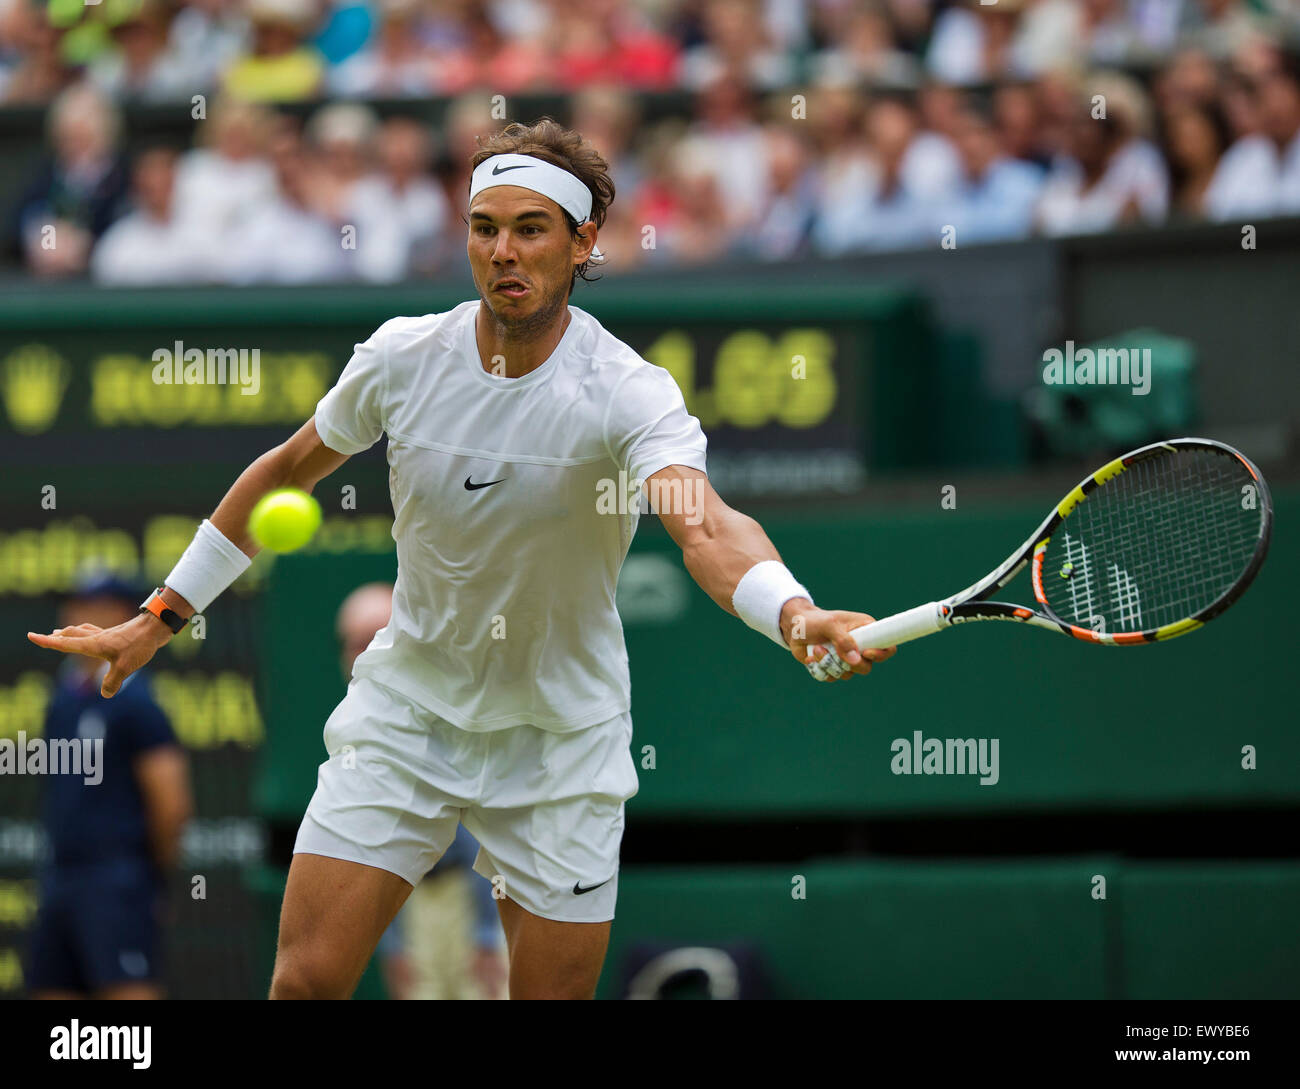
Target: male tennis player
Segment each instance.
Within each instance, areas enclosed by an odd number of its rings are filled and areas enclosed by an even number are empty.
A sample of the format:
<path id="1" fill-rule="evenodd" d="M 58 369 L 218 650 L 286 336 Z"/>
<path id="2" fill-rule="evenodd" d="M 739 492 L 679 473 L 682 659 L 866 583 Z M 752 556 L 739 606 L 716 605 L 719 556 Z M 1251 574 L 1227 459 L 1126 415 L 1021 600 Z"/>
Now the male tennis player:
<path id="1" fill-rule="evenodd" d="M 858 652 L 848 632 L 872 619 L 862 613 L 820 610 L 785 566 L 758 523 L 723 504 L 705 476 L 705 438 L 668 372 L 649 364 L 568 301 L 575 281 L 600 256 L 595 241 L 614 191 L 606 163 L 583 138 L 548 119 L 531 126 L 514 124 L 484 142 L 472 160 L 467 251 L 479 298 L 441 314 L 391 319 L 360 345 L 310 422 L 243 472 L 139 617 L 106 632 L 83 626 L 31 638 L 41 646 L 107 658 L 112 665 L 102 688 L 107 696 L 246 569 L 257 549 L 246 528 L 254 504 L 272 488 L 313 485 L 387 433 L 398 570 L 391 621 L 357 660 L 348 693 L 325 724 L 327 759 L 299 833 L 284 898 L 272 998 L 349 996 L 385 927 L 463 823 L 482 845 L 474 868 L 497 886 L 514 998 L 593 996 L 614 915 L 625 800 L 635 793 L 628 663 L 614 599 L 617 577 L 637 524 L 639 503 L 608 504 L 611 480 L 642 481 L 695 580 L 720 605 L 804 661 L 832 643 L 857 674 L 894 651 Z"/>

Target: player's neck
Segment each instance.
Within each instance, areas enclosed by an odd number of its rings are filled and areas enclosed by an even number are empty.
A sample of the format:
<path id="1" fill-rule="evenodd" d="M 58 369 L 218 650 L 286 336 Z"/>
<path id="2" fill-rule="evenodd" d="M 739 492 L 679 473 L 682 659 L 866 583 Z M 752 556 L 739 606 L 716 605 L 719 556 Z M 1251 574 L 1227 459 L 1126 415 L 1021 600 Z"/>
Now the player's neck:
<path id="1" fill-rule="evenodd" d="M 480 303 L 475 323 L 476 341 L 481 365 L 486 372 L 499 377 L 518 378 L 527 375 L 547 361 L 555 350 L 569 325 L 571 315 L 567 304 L 543 326 L 508 327 L 493 318 L 485 305 Z"/>

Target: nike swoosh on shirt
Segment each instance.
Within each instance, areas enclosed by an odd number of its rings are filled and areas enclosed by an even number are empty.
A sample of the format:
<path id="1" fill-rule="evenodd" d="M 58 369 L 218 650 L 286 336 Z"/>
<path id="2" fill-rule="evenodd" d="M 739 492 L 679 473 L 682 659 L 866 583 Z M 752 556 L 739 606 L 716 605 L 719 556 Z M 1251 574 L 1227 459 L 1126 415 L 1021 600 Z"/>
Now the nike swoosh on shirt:
<path id="1" fill-rule="evenodd" d="M 576 881 L 572 891 L 574 895 L 581 895 L 595 890 L 608 883 L 613 877 L 599 883 L 584 888 Z"/>
<path id="2" fill-rule="evenodd" d="M 468 476 L 464 484 L 465 489 L 470 491 L 477 490 L 491 486 L 495 484 L 503 482 L 504 478 L 500 480 L 480 483 L 473 483 L 471 477 Z"/>
<path id="3" fill-rule="evenodd" d="M 531 164 L 523 164 L 512 166 L 503 166 L 497 163 L 491 172 L 494 176 L 504 172 L 521 169 L 531 168 Z"/>

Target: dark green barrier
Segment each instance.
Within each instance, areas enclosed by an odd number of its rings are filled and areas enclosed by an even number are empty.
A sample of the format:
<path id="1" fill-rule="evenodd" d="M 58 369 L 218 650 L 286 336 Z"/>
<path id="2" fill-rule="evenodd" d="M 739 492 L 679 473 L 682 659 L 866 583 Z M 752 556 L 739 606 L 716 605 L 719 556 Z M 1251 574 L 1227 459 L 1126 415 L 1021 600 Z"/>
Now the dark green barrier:
<path id="1" fill-rule="evenodd" d="M 354 345 L 393 315 L 440 312 L 473 297 L 472 287 L 438 287 L 199 290 L 12 292 L 0 299 L 0 463 L 17 470 L 0 480 L 0 497 L 16 501 L 32 490 L 32 479 L 59 484 L 65 501 L 93 508 L 145 490 L 199 494 L 213 506 L 239 470 L 302 425 L 345 365 Z M 885 288 L 822 289 L 776 284 L 683 290 L 666 281 L 651 292 L 604 284 L 582 290 L 573 298 L 623 341 L 672 373 L 709 437 L 712 470 L 719 487 L 732 495 L 798 497 L 859 491 L 867 473 L 931 464 L 937 453 L 917 421 L 933 418 L 935 339 L 928 310 L 914 295 Z"/>
<path id="2" fill-rule="evenodd" d="M 1119 894 L 1122 909 L 1123 997 L 1139 999 L 1166 998 L 1300 998 L 1300 943 L 1296 939 L 1296 921 L 1300 916 L 1300 863 L 1206 862 L 1164 862 L 1126 868 Z"/>
<path id="3" fill-rule="evenodd" d="M 1300 947 L 1294 940 L 1294 920 L 1300 907 L 1300 864 L 1135 864 L 1098 856 L 1030 862 L 810 862 L 800 866 L 675 869 L 625 868 L 620 876 L 619 905 L 599 996 L 622 996 L 629 952 L 640 943 L 686 946 L 747 944 L 756 949 L 767 971 L 771 998 L 1294 998 L 1300 996 Z M 1093 898 L 1096 875 L 1106 876 L 1106 899 Z M 801 876 L 803 900 L 791 895 Z"/>

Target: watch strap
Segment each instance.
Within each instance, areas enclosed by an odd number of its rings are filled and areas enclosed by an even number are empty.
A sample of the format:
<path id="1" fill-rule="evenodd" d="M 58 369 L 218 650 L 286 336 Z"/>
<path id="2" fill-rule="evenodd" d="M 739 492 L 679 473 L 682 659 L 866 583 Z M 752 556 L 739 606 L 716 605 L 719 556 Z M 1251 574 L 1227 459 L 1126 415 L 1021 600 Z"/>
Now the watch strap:
<path id="1" fill-rule="evenodd" d="M 157 589 L 140 605 L 140 611 L 150 613 L 155 616 L 168 626 L 174 634 L 179 632 L 189 621 L 167 606 L 161 596 L 161 589 Z"/>

